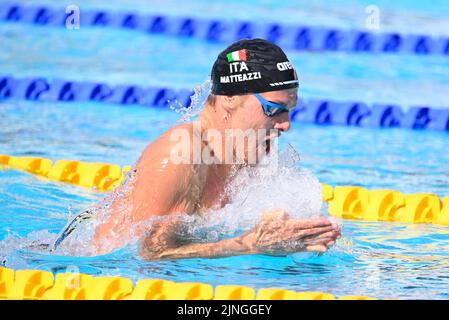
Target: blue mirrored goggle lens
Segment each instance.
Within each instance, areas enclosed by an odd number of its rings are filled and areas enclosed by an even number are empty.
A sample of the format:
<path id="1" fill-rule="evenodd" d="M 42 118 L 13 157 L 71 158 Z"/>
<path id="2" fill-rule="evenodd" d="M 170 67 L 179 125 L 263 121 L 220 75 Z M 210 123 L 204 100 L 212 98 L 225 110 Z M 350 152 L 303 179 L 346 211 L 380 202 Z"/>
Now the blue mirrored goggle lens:
<path id="1" fill-rule="evenodd" d="M 275 108 L 268 106 L 267 106 L 264 111 L 267 116 L 274 116 L 285 112 L 289 112 L 289 109 L 284 107 L 282 108 Z"/>
<path id="2" fill-rule="evenodd" d="M 258 94 L 254 94 L 261 104 L 265 114 L 266 115 L 270 117 L 273 116 L 286 112 L 290 111 L 288 107 L 269 101 L 265 99 Z"/>

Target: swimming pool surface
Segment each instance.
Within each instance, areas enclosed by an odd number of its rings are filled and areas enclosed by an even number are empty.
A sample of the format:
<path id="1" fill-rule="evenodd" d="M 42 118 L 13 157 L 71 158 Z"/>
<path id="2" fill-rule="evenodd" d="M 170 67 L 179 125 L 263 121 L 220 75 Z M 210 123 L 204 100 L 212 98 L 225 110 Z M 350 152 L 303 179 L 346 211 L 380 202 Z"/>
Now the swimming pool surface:
<path id="1" fill-rule="evenodd" d="M 0 260 L 8 267 L 16 269 L 32 268 L 60 272 L 77 268 L 82 272 L 97 275 L 121 275 L 135 280 L 143 278 L 160 278 L 178 281 L 195 281 L 216 284 L 236 284 L 256 287 L 279 287 L 301 291 L 323 291 L 338 295 L 356 294 L 384 298 L 412 298 L 449 299 L 449 227 L 419 224 L 366 222 L 342 220 L 342 239 L 326 255 L 297 254 L 286 257 L 251 256 L 154 262 L 145 262 L 136 256 L 136 246 L 130 246 L 106 255 L 91 257 L 60 256 L 34 252 L 22 247 L 34 239 L 56 234 L 67 222 L 69 206 L 76 213 L 102 198 L 102 194 L 70 185 L 40 180 L 30 174 L 9 170 L 0 170 Z M 63 29 L 0 22 L 0 73 L 20 77 L 35 76 L 110 83 L 191 88 L 205 82 L 215 57 L 224 46 L 198 40 L 173 38 L 113 29 L 86 28 L 70 31 Z M 345 127 L 324 127 L 294 123 L 292 129 L 280 139 L 281 148 L 290 143 L 301 154 L 300 166 L 311 171 L 321 182 L 333 185 L 358 185 L 371 189 L 389 188 L 405 193 L 428 192 L 441 196 L 449 195 L 449 134 L 444 132 L 391 129 L 386 130 Z M 134 164 L 147 144 L 180 119 L 172 110 L 94 103 L 58 103 L 6 100 L 0 102 L 0 154 L 105 162 L 123 165 Z M 369 103 L 393 102 L 403 106 L 424 105 L 447 108 L 449 63 L 447 57 L 432 56 L 286 52 L 300 73 L 300 97 L 363 101 Z M 250 18 L 292 22 L 301 18 L 311 25 L 332 25 L 363 28 L 366 5 L 376 2 L 387 18 L 386 29 L 413 33 L 415 28 L 430 34 L 443 34 L 449 24 L 449 8 L 442 0 L 431 3 L 401 0 L 391 4 L 386 1 L 339 1 L 328 7 L 325 2 L 287 1 L 280 4 L 274 1 L 260 1 Z M 179 1 L 162 1 L 153 7 L 136 1 L 79 2 L 89 8 L 129 9 L 176 14 L 196 13 L 208 3 L 196 0 L 188 6 Z M 205 14 L 214 17 L 222 14 L 245 19 L 254 2 L 213 4 Z"/>

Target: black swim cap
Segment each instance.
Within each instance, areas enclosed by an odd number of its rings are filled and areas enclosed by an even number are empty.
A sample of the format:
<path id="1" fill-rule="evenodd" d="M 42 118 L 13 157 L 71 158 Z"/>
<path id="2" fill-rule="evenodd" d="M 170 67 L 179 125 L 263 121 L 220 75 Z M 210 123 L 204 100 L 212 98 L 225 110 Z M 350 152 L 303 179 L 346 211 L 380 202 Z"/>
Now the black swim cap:
<path id="1" fill-rule="evenodd" d="M 270 42 L 263 39 L 253 39 L 249 40 L 241 40 L 232 44 L 219 54 L 213 66 L 211 74 L 212 84 L 212 93 L 218 95 L 237 95 L 251 93 L 258 93 L 295 88 L 298 87 L 298 78 L 295 70 L 282 49 L 278 46 Z"/>

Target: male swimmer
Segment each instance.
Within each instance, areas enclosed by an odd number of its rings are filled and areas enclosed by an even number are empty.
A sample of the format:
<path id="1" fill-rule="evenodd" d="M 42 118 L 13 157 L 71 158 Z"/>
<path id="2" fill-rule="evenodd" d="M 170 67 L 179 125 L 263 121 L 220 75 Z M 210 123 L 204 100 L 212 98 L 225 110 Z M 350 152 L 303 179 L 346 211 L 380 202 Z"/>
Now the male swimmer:
<path id="1" fill-rule="evenodd" d="M 238 236 L 212 243 L 186 243 L 186 239 L 179 239 L 183 221 L 177 218 L 180 214 L 203 215 L 227 204 L 226 188 L 235 173 L 247 163 L 250 155 L 261 150 L 269 152 L 271 141 L 290 128 L 289 112 L 297 103 L 298 78 L 296 72 L 281 48 L 265 40 L 253 39 L 235 42 L 218 55 L 211 72 L 212 90 L 199 117 L 193 122 L 176 125 L 164 133 L 146 148 L 135 166 L 136 176 L 131 189 L 126 197 L 119 197 L 111 201 L 108 218 L 95 229 L 94 243 L 101 251 L 108 247 L 120 246 L 120 241 L 131 225 L 155 217 L 174 218 L 157 220 L 151 227 L 151 233 L 146 230 L 136 231 L 141 239 L 139 253 L 142 258 L 149 260 L 192 258 L 207 258 L 255 254 L 283 255 L 302 251 L 315 252 L 325 252 L 340 236 L 340 227 L 326 218 L 300 219 L 290 218 L 288 213 L 282 210 L 265 213 L 255 227 Z M 261 139 L 259 135 L 256 144 L 245 143 L 243 164 L 229 162 L 223 140 L 216 139 L 217 133 L 224 136 L 233 130 L 264 132 Z M 179 139 L 180 133 L 189 137 L 183 145 L 188 151 L 183 161 L 175 160 L 180 144 Z M 214 161 L 195 161 L 195 154 L 199 152 L 211 156 Z M 236 155 L 237 141 L 231 139 L 231 154 Z M 127 217 L 121 214 L 123 206 L 128 208 Z M 72 223 L 67 230 L 75 228 Z M 60 237 L 57 246 L 64 237 Z M 199 149 L 195 150 L 195 142 Z"/>

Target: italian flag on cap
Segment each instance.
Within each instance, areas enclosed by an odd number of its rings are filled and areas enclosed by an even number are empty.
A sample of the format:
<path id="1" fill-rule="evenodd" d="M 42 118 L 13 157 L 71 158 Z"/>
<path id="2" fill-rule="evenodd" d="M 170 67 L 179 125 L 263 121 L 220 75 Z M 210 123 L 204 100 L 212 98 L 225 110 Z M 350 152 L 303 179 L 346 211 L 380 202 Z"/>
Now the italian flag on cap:
<path id="1" fill-rule="evenodd" d="M 231 52 L 227 54 L 227 58 L 228 62 L 241 61 L 246 61 L 246 49 L 242 49 L 237 51 Z"/>

